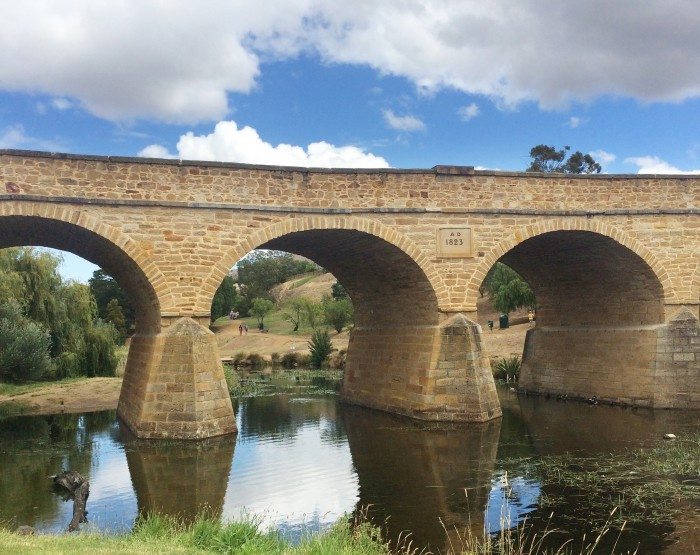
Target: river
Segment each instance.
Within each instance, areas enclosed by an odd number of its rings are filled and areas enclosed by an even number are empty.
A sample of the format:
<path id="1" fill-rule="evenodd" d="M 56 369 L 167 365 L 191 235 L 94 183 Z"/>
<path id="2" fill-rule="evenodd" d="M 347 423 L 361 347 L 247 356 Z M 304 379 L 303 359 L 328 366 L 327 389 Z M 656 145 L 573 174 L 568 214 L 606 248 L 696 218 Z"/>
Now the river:
<path id="1" fill-rule="evenodd" d="M 525 521 L 533 533 L 552 530 L 546 540 L 555 546 L 572 537 L 574 547 L 592 539 L 607 520 L 612 528 L 602 540 L 603 552 L 628 552 L 638 548 L 639 553 L 692 553 L 700 544 L 700 481 L 697 461 L 676 469 L 676 444 L 661 437 L 670 431 L 681 438 L 700 434 L 700 412 L 637 410 L 519 396 L 507 387 L 499 388 L 504 418 L 480 425 L 442 425 L 422 423 L 340 403 L 331 386 L 314 380 L 296 380 L 281 393 L 245 398 L 236 403 L 238 435 L 196 442 L 136 440 L 119 422 L 114 412 L 10 418 L 0 421 L 0 520 L 33 526 L 42 532 L 65 531 L 73 507 L 51 490 L 49 476 L 69 467 L 90 477 L 89 527 L 116 532 L 128 530 L 140 512 L 159 511 L 191 518 L 205 507 L 227 519 L 245 515 L 293 539 L 327 527 L 341 517 L 362 511 L 393 540 L 409 532 L 414 546 L 444 552 L 458 545 L 465 533 L 497 532 Z M 609 518 L 612 507 L 620 508 Z M 625 522 L 624 532 L 616 531 Z"/>

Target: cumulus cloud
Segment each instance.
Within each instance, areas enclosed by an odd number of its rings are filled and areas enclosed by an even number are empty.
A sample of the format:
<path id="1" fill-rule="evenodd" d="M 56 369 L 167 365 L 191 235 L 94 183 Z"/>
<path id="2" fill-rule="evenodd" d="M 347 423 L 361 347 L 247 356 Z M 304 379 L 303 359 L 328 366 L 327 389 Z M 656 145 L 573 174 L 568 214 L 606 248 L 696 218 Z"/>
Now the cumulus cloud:
<path id="1" fill-rule="evenodd" d="M 383 116 L 385 121 L 392 129 L 409 132 L 420 131 L 425 130 L 426 127 L 424 122 L 418 118 L 412 115 L 407 115 L 401 116 L 397 115 L 391 110 L 383 110 Z"/>
<path id="2" fill-rule="evenodd" d="M 158 144 L 151 144 L 140 150 L 136 155 L 140 157 L 153 158 L 163 158 L 170 159 L 177 158 L 177 156 L 169 151 L 166 147 Z"/>
<path id="3" fill-rule="evenodd" d="M 162 158 L 174 158 L 211 161 L 221 161 L 258 164 L 311 167 L 385 168 L 390 166 L 385 159 L 367 152 L 355 146 L 336 146 L 323 141 L 311 143 L 306 148 L 287 144 L 279 144 L 275 146 L 263 140 L 254 128 L 247 126 L 241 128 L 233 121 L 222 121 L 216 125 L 213 132 L 207 135 L 195 135 L 192 131 L 182 135 L 177 144 L 177 155 L 170 153 L 166 147 L 156 144 L 147 146 L 138 153 L 139 156 Z"/>
<path id="4" fill-rule="evenodd" d="M 604 165 L 611 163 L 617 159 L 616 155 L 608 152 L 602 149 L 592 151 L 589 153 L 595 160 Z"/>
<path id="5" fill-rule="evenodd" d="M 638 174 L 687 174 L 700 175 L 700 169 L 687 170 L 683 170 L 676 167 L 656 156 L 644 156 L 640 157 L 631 157 L 625 159 L 625 163 L 637 165 L 638 167 Z"/>
<path id="6" fill-rule="evenodd" d="M 220 120 L 231 111 L 229 92 L 247 93 L 255 88 L 262 60 L 280 60 L 310 51 L 328 62 L 367 65 L 382 73 L 407 77 L 423 92 L 447 88 L 490 97 L 500 105 L 509 106 L 531 99 L 546 108 L 561 106 L 572 100 L 587 100 L 603 94 L 622 95 L 646 101 L 678 101 L 700 95 L 700 7 L 696 0 L 661 0 L 605 2 L 601 0 L 555 3 L 544 0 L 395 0 L 344 2 L 340 0 L 277 0 L 273 2 L 210 0 L 206 8 L 187 0 L 163 2 L 124 0 L 118 4 L 85 0 L 32 0 L 4 4 L 0 38 L 0 90 L 33 91 L 70 99 L 97 116 L 117 121 L 140 117 L 182 123 Z"/>
<path id="7" fill-rule="evenodd" d="M 474 118 L 480 114 L 480 110 L 477 104 L 472 103 L 469 105 L 460 107 L 457 112 L 461 120 L 466 122 Z"/>

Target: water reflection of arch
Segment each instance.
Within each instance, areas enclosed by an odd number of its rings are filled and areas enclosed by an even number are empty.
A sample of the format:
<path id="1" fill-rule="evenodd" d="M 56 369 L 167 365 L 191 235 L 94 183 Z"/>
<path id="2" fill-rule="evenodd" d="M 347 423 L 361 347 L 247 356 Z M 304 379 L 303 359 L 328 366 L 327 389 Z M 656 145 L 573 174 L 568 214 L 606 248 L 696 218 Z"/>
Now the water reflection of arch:
<path id="1" fill-rule="evenodd" d="M 176 516 L 190 522 L 202 511 L 210 511 L 215 517 L 221 515 L 234 453 L 235 437 L 228 436 L 211 438 L 195 442 L 185 440 L 177 441 L 137 440 L 124 426 L 121 432 L 125 447 L 127 462 L 137 501 L 139 514 L 156 513 Z"/>
<path id="2" fill-rule="evenodd" d="M 489 495 L 500 433 L 500 420 L 479 424 L 440 425 L 422 423 L 370 410 L 347 406 L 342 411 L 353 461 L 359 479 L 360 491 L 359 507 L 370 506 L 370 515 L 375 523 L 386 523 L 389 536 L 394 539 L 403 531 L 410 530 L 416 546 L 430 545 L 434 549 L 445 551 L 450 542 L 440 524 L 441 519 L 451 536 L 464 533 L 468 527 L 476 534 L 482 534 L 484 522 L 484 512 Z"/>

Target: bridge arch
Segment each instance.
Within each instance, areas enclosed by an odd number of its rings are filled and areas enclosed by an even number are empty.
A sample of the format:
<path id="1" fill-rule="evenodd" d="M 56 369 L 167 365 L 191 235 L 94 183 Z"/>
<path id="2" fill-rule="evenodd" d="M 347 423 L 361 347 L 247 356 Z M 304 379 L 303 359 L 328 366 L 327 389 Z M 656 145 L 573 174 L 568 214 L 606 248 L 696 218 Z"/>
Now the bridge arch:
<path id="1" fill-rule="evenodd" d="M 71 252 L 101 267 L 116 280 L 133 301 L 136 318 L 137 333 L 154 334 L 160 332 L 161 318 L 161 302 L 168 297 L 162 275 L 138 244 L 119 230 L 101 221 L 97 217 L 79 209 L 67 206 L 15 202 L 0 205 L 0 248 L 19 246 L 42 246 Z"/>
<path id="2" fill-rule="evenodd" d="M 663 290 L 664 303 L 673 304 L 678 303 L 678 298 L 672 284 L 669 276 L 660 260 L 646 247 L 639 241 L 620 229 L 600 221 L 576 218 L 578 219 L 556 219 L 544 220 L 535 224 L 522 227 L 499 242 L 487 252 L 473 273 L 467 288 L 467 306 L 476 307 L 476 302 L 480 295 L 479 290 L 483 281 L 491 267 L 510 251 L 524 241 L 543 234 L 558 231 L 585 231 L 604 236 L 635 254 L 646 263 L 658 280 Z M 700 283 L 696 284 L 695 298 L 700 291 Z M 700 282 L 700 273 L 696 281 Z"/>
<path id="3" fill-rule="evenodd" d="M 490 266 L 500 261 L 517 271 L 531 286 L 537 301 L 536 325 L 527 331 L 523 353 L 520 386 L 526 390 L 585 398 L 591 397 L 630 404 L 653 406 L 658 403 L 657 376 L 660 338 L 666 327 L 666 305 L 678 301 L 665 269 L 647 248 L 621 231 L 601 223 L 587 220 L 553 220 L 521 229 L 491 250 L 470 285 L 470 295 L 473 300 Z"/>
<path id="4" fill-rule="evenodd" d="M 446 290 L 439 273 L 428 257 L 413 241 L 403 234 L 380 222 L 371 219 L 352 217 L 288 217 L 272 224 L 253 231 L 223 256 L 203 281 L 199 300 L 197 304 L 199 311 L 208 311 L 215 292 L 223 279 L 237 261 L 241 259 L 252 250 L 260 248 L 275 248 L 267 244 L 288 235 L 312 231 L 316 232 L 338 230 L 354 232 L 377 239 L 377 244 L 385 243 L 404 253 L 406 263 L 410 259 L 422 273 L 430 284 L 437 298 L 438 306 L 447 301 Z M 313 260 L 313 253 L 309 258 Z"/>

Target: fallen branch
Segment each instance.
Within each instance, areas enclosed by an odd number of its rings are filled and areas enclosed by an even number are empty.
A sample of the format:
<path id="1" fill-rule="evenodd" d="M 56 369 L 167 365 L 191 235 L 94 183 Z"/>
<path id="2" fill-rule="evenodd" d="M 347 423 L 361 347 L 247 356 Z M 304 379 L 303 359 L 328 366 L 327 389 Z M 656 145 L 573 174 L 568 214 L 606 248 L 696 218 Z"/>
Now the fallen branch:
<path id="1" fill-rule="evenodd" d="M 73 499 L 74 503 L 73 508 L 73 516 L 68 527 L 69 532 L 77 530 L 80 523 L 87 523 L 87 514 L 86 506 L 89 495 L 89 481 L 83 476 L 77 472 L 68 470 L 52 477 L 55 486 L 62 488 L 68 493 L 65 499 Z"/>

